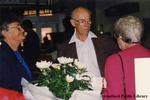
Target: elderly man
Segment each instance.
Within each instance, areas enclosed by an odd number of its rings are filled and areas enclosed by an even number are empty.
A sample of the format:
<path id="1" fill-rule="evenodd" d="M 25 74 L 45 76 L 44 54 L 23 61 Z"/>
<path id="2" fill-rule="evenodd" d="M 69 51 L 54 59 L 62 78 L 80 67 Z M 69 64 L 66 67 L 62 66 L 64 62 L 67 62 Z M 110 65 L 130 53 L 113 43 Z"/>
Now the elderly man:
<path id="1" fill-rule="evenodd" d="M 100 77 L 104 75 L 103 68 L 105 61 L 106 57 L 113 53 L 118 51 L 117 43 L 116 45 L 110 38 L 105 35 L 106 36 L 97 36 L 92 32 L 90 31 L 91 23 L 91 13 L 87 8 L 81 7 L 77 7 L 72 11 L 71 18 L 70 22 L 74 28 L 74 33 L 70 41 L 66 41 L 66 42 L 58 46 L 58 55 L 59 57 L 62 56 L 75 58 L 79 59 L 80 62 L 84 64 L 87 68 L 88 74 L 89 72 L 92 77 Z"/>
<path id="2" fill-rule="evenodd" d="M 13 14 L 8 16 L 7 17 L 5 21 L 4 19 L 0 26 L 0 39 L 1 37 L 0 46 L 0 88 L 4 88 L 17 91 L 20 92 L 22 92 L 21 79 L 23 77 L 29 81 L 32 80 L 32 75 L 29 68 L 27 64 L 24 60 L 20 53 L 19 54 L 18 48 L 20 44 L 25 38 L 25 34 L 24 29 L 20 26 L 20 22 L 17 17 Z"/>

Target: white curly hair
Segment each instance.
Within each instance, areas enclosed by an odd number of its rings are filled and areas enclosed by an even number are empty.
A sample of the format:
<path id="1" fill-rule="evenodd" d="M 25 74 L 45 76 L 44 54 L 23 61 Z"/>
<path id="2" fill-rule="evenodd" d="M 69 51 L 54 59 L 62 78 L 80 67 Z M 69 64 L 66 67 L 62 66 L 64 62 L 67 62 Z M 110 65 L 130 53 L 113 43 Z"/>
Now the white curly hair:
<path id="1" fill-rule="evenodd" d="M 134 16 L 125 16 L 127 17 L 120 18 L 115 24 L 115 31 L 116 31 L 118 35 L 122 36 L 123 40 L 128 43 L 139 42 L 140 42 L 142 36 L 143 30 L 143 25 L 140 19 Z"/>

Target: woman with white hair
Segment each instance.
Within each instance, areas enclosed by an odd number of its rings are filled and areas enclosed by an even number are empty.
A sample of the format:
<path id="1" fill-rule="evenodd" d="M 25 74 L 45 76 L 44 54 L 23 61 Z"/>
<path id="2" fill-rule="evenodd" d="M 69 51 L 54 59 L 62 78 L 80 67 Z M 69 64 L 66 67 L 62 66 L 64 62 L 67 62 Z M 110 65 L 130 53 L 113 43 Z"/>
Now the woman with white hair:
<path id="1" fill-rule="evenodd" d="M 18 16 L 15 15 L 10 13 L 4 20 L 0 20 L 2 21 L 0 25 L 0 39 L 1 37 L 0 44 L 0 88 L 2 88 L 12 90 L 19 92 L 23 92 L 22 91 L 21 81 L 22 77 L 29 81 L 33 80 L 32 79 L 32 73 L 28 65 L 19 51 L 20 50 L 18 50 L 21 43 L 26 38 L 26 34 L 24 30 L 20 24 L 20 20 Z"/>
<path id="2" fill-rule="evenodd" d="M 134 63 L 134 59 L 137 58 L 150 57 L 150 50 L 147 49 L 143 47 L 140 43 L 141 35 L 142 37 L 143 26 L 141 22 L 137 17 L 131 16 L 128 16 L 121 18 L 116 22 L 115 27 L 116 34 L 115 34 L 119 47 L 122 51 L 107 58 L 105 65 L 105 76 L 107 83 L 107 87 L 104 91 L 103 100 L 136 100 L 136 98 L 134 97 L 136 93 L 135 88 L 135 76 Z"/>

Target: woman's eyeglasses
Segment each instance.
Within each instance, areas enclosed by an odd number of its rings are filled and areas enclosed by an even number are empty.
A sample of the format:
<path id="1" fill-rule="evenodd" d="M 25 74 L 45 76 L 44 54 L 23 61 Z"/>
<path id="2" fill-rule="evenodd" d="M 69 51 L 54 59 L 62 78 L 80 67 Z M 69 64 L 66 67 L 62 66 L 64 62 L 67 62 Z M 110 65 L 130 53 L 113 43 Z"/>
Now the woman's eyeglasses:
<path id="1" fill-rule="evenodd" d="M 20 31 L 21 31 L 22 27 L 19 23 L 17 26 L 8 26 L 7 29 L 16 29 Z"/>

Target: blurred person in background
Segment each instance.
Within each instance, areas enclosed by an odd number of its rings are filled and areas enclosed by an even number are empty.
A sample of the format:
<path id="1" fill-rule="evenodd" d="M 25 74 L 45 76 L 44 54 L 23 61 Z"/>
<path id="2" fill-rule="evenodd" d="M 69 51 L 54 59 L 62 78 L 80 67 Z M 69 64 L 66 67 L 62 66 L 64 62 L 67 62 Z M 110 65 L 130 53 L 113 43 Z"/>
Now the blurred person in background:
<path id="1" fill-rule="evenodd" d="M 27 31 L 27 35 L 26 38 L 23 43 L 22 52 L 22 53 L 30 67 L 31 70 L 33 74 L 33 78 L 37 78 L 39 70 L 40 69 L 36 68 L 36 62 L 38 59 L 40 55 L 40 40 L 37 33 L 33 30 L 33 25 L 31 21 L 32 20 L 27 19 L 23 21 L 22 24 L 22 25 L 24 29 L 26 33 Z"/>

